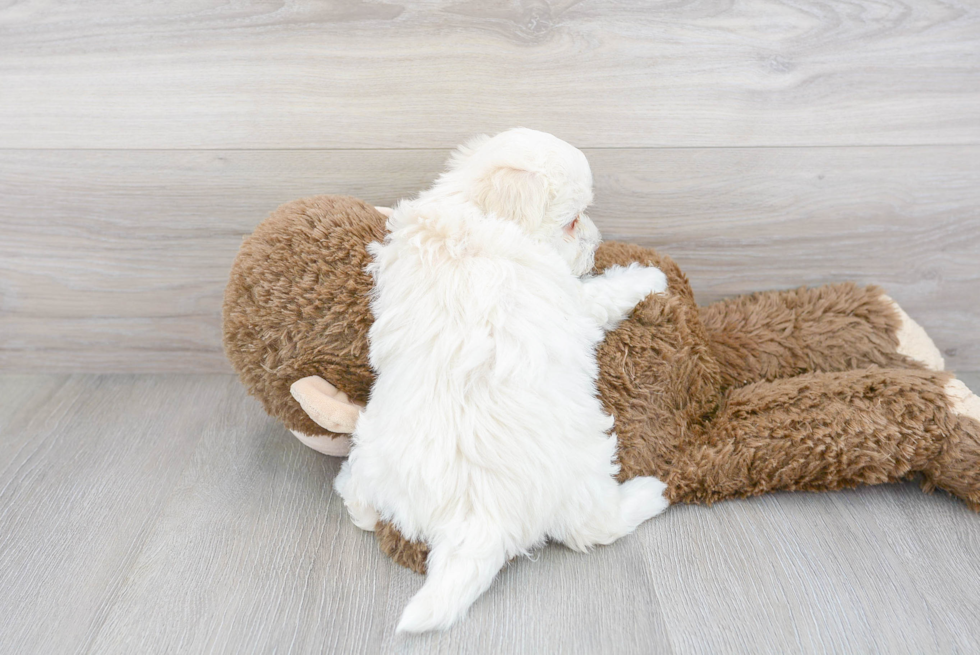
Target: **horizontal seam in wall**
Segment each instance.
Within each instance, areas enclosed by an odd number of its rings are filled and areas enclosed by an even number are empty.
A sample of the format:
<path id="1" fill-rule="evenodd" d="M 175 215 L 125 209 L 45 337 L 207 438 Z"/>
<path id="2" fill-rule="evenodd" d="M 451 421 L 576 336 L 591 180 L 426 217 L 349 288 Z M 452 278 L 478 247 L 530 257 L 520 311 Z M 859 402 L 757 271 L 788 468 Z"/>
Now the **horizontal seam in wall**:
<path id="1" fill-rule="evenodd" d="M 82 148 L 66 147 L 12 148 L 0 147 L 0 152 L 72 152 L 256 152 L 314 152 L 318 151 L 329 152 L 436 152 L 450 150 L 456 146 L 439 147 L 367 148 L 327 147 L 229 147 L 195 148 Z M 774 145 L 732 146 L 721 145 L 717 146 L 580 146 L 582 151 L 677 150 L 765 150 L 820 149 L 870 149 L 919 148 L 959 148 L 980 147 L 980 143 L 971 143 L 887 144 Z"/>

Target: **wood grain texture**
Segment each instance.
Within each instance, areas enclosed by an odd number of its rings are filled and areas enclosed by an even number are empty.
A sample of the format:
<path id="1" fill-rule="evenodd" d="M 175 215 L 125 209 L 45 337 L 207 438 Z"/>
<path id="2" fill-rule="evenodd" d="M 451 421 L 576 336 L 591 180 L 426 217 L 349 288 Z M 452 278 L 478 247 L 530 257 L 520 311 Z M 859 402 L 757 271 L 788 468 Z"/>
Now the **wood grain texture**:
<path id="1" fill-rule="evenodd" d="M 281 148 L 450 147 L 475 133 L 522 125 L 550 131 L 585 147 L 980 144 L 980 6 L 968 0 L 861 0 L 845 3 L 802 3 L 791 0 L 685 0 L 665 3 L 557 0 L 429 0 L 411 3 L 338 0 L 326 3 L 237 2 L 153 3 L 123 0 L 92 4 L 32 1 L 4 3 L 0 11 L 0 146 L 26 148 Z"/>
<path id="2" fill-rule="evenodd" d="M 651 646 L 669 653 L 657 601 L 637 555 L 637 544 L 623 541 L 605 560 L 549 549 L 549 563 L 525 561 L 514 566 L 476 608 L 462 634 L 409 639 L 393 635 L 398 616 L 423 579 L 383 558 L 372 536 L 353 527 L 331 485 L 341 462 L 306 449 L 241 392 L 231 394 L 214 409 L 212 423 L 118 596 L 91 650 L 100 653 L 159 653 L 188 652 L 267 653 L 281 650 L 300 653 L 453 652 L 475 648 L 487 653 L 544 652 L 567 646 L 568 652 L 602 652 L 606 643 L 624 644 L 637 653 Z"/>
<path id="3" fill-rule="evenodd" d="M 197 443 L 219 390 L 227 395 L 232 386 L 202 377 L 184 379 L 178 384 L 161 378 L 103 377 L 53 378 L 40 382 L 5 376 L 2 386 L 36 386 L 34 397 L 23 400 L 7 393 L 0 399 L 1 415 L 17 402 L 22 416 L 0 430 L 0 618 L 0 651 L 7 653 L 82 653 L 86 650 L 151 527 Z"/>
<path id="4" fill-rule="evenodd" d="M 0 453 L 18 453 L 0 464 L 0 651 L 15 653 L 494 653 L 676 653 L 977 652 L 980 642 L 980 519 L 946 494 L 924 495 L 913 483 L 820 494 L 779 494 L 707 507 L 676 506 L 621 541 L 583 556 L 555 545 L 508 566 L 462 622 L 444 634 L 395 637 L 393 630 L 402 609 L 423 579 L 382 557 L 372 536 L 353 527 L 331 485 L 341 462 L 306 449 L 267 416 L 231 376 L 0 376 Z M 980 389 L 980 373 L 963 377 L 974 390 Z M 20 413 L 21 422 L 2 424 L 2 417 Z"/>
<path id="5" fill-rule="evenodd" d="M 980 644 L 980 633 L 971 626 L 980 602 L 966 597 L 956 585 L 942 594 L 951 579 L 976 576 L 975 545 L 961 546 L 964 538 L 957 527 L 930 533 L 925 526 L 947 525 L 968 526 L 966 539 L 976 539 L 980 528 L 976 515 L 943 495 L 925 496 L 914 484 L 823 494 L 778 494 L 748 501 L 728 502 L 709 508 L 675 506 L 663 530 L 656 530 L 645 540 L 653 577 L 661 581 L 658 592 L 674 601 L 663 605 L 668 624 L 689 626 L 673 641 L 676 652 L 810 652 L 914 653 L 919 652 L 973 652 Z M 669 543 L 677 539 L 688 546 L 683 551 Z M 689 628 L 711 624 L 711 628 L 693 631 Z"/>
<path id="6" fill-rule="evenodd" d="M 8 374 L 0 375 L 0 436 L 4 437 L 6 446 L 10 445 L 14 435 L 22 432 L 23 424 L 34 418 L 37 408 L 48 400 L 64 383 L 64 377 L 40 374 Z M 0 451 L 0 468 L 9 463 L 9 458 L 14 457 L 14 452 L 6 447 Z"/>
<path id="7" fill-rule="evenodd" d="M 383 205 L 415 193 L 436 177 L 448 150 L 342 151 L 58 151 L 0 150 L 0 359 L 0 368 L 28 371 L 228 371 L 220 346 L 220 303 L 230 266 L 243 236 L 280 203 L 309 194 L 343 192 Z M 701 303 L 751 291 L 852 280 L 883 285 L 934 338 L 953 369 L 980 368 L 980 147 L 973 146 L 885 148 L 587 149 L 596 179 L 596 206 L 591 213 L 607 238 L 641 242 L 672 255 L 688 273 Z"/>

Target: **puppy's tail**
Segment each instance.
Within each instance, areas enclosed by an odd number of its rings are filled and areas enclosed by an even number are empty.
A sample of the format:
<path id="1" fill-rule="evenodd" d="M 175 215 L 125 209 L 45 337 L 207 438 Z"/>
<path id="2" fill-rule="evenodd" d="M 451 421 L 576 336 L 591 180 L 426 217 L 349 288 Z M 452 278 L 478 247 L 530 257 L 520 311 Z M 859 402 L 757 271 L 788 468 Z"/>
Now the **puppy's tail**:
<path id="1" fill-rule="evenodd" d="M 427 577 L 423 586 L 406 607 L 397 628 L 397 632 L 421 632 L 446 629 L 463 616 L 472 604 L 488 587 L 505 562 L 506 554 L 502 539 L 488 535 L 483 531 L 470 531 L 461 542 L 434 544 L 427 560 Z"/>

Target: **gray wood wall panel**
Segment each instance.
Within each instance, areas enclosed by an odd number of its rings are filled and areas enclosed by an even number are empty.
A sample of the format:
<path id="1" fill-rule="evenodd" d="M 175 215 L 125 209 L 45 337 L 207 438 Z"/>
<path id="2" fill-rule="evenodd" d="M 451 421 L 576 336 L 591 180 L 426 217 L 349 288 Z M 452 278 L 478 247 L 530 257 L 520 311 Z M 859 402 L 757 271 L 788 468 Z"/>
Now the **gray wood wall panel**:
<path id="1" fill-rule="evenodd" d="M 292 198 L 323 192 L 347 193 L 385 205 L 425 187 L 440 170 L 447 150 L 91 151 L 0 150 L 0 367 L 12 370 L 85 371 L 228 371 L 220 347 L 220 303 L 228 271 L 241 240 L 273 207 Z M 953 368 L 972 370 L 980 364 L 980 146 L 912 146 L 907 147 L 588 149 L 596 180 L 596 204 L 592 214 L 607 238 L 642 242 L 672 255 L 685 268 L 702 303 L 749 291 L 851 280 L 881 284 L 931 333 Z"/>
<path id="2" fill-rule="evenodd" d="M 926 496 L 915 484 L 888 485 L 831 493 L 782 493 L 706 507 L 677 505 L 616 543 L 584 555 L 553 545 L 506 567 L 461 623 L 445 633 L 396 637 L 397 618 L 423 579 L 384 558 L 371 535 L 354 528 L 331 486 L 341 461 L 308 450 L 268 416 L 231 375 L 25 376 L 3 374 L 0 379 L 0 650 L 5 653 L 412 653 L 467 654 L 826 653 L 974 653 L 980 648 L 980 520 L 963 503 L 941 492 Z M 974 390 L 980 389 L 980 374 L 963 376 Z"/>
<path id="3" fill-rule="evenodd" d="M 116 0 L 101 3 L 7 2 L 0 11 L 0 146 L 40 148 L 223 148 L 450 147 L 473 134 L 522 124 L 555 133 L 584 147 L 980 144 L 980 6 L 968 0 L 894 0 L 815 4 L 781 0 L 641 2 L 503 0 L 490 2 L 439 0 L 405 3 L 347 0 L 324 3 L 235 2 L 156 3 Z"/>

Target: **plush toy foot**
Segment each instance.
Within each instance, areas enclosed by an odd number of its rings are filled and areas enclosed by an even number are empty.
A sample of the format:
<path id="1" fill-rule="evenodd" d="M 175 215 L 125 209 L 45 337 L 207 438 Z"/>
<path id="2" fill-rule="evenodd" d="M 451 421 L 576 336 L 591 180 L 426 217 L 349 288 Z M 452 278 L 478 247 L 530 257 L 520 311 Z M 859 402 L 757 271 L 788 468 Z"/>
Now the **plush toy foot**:
<path id="1" fill-rule="evenodd" d="M 953 413 L 971 418 L 980 423 L 980 398 L 976 395 L 961 381 L 957 379 L 952 379 L 946 385 L 944 390 L 950 400 Z"/>
<path id="2" fill-rule="evenodd" d="M 386 217 L 390 218 L 393 212 L 392 208 L 376 206 L 375 209 L 380 213 Z"/>
<path id="3" fill-rule="evenodd" d="M 353 433 L 361 407 L 350 400 L 346 394 L 318 376 L 309 376 L 296 381 L 290 387 L 291 394 L 315 423 L 332 432 L 341 433 Z"/>
<path id="4" fill-rule="evenodd" d="M 938 460 L 936 469 L 931 477 L 939 487 L 943 488 L 965 501 L 969 507 L 975 511 L 980 512 L 980 398 L 959 380 L 951 379 L 945 385 L 944 390 L 947 396 L 952 414 L 958 417 L 959 421 L 952 438 L 948 440 Z"/>
<path id="5" fill-rule="evenodd" d="M 899 315 L 901 322 L 897 335 L 899 341 L 898 352 L 925 365 L 927 369 L 937 371 L 944 371 L 944 360 L 939 350 L 923 328 L 910 318 L 906 312 L 890 297 L 884 295 L 884 300 L 890 304 Z"/>
<path id="6" fill-rule="evenodd" d="M 351 441 L 349 437 L 332 437 L 325 435 L 316 436 L 304 434 L 295 430 L 291 430 L 292 434 L 298 438 L 304 445 L 316 451 L 326 455 L 338 457 L 345 457 L 349 454 Z"/>

